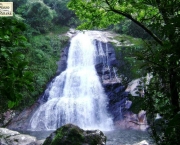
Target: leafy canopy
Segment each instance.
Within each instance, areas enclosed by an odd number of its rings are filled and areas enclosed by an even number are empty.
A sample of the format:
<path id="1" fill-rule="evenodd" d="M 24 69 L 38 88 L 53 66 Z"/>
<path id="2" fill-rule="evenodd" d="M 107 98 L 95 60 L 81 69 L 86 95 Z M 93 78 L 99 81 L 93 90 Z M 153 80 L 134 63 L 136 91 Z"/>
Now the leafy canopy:
<path id="1" fill-rule="evenodd" d="M 168 0 L 168 2 L 161 0 L 105 0 L 71 0 L 68 5 L 70 9 L 75 11 L 76 15 L 81 19 L 82 23 L 79 27 L 79 29 L 91 29 L 95 27 L 101 28 L 105 28 L 111 24 L 115 24 L 122 20 L 122 19 L 127 18 L 131 20 L 141 27 L 142 28 L 149 34 L 160 44 L 162 44 L 162 43 L 161 39 L 156 36 L 160 31 L 162 37 L 171 31 L 175 31 L 175 28 L 178 33 L 179 33 L 179 28 L 177 27 L 180 20 L 179 19 L 179 2 L 176 0 L 170 1 L 172 0 Z M 168 18 L 169 22 L 168 22 L 164 20 Z M 173 20 L 177 20 L 176 22 Z M 162 12 L 167 11 L 164 13 Z"/>

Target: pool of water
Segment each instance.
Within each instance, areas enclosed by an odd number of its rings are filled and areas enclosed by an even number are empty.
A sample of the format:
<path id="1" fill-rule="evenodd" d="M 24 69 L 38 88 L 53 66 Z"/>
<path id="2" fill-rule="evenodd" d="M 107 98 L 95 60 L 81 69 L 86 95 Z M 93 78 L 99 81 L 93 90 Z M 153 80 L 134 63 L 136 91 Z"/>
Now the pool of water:
<path id="1" fill-rule="evenodd" d="M 53 130 L 51 131 L 18 131 L 23 134 L 28 134 L 28 135 L 36 137 L 38 141 L 39 140 L 45 139 L 53 132 L 55 131 Z"/>
<path id="2" fill-rule="evenodd" d="M 117 130 L 109 131 L 103 131 L 106 136 L 107 136 L 107 140 L 106 145 L 132 145 L 136 143 L 138 143 L 144 140 L 146 140 L 149 144 L 150 145 L 155 145 L 149 135 L 148 132 L 144 131 L 131 130 L 123 129 L 115 129 Z M 53 131 L 25 131 L 20 133 L 28 134 L 32 136 L 34 136 L 39 140 L 40 140 L 44 139 L 50 135 Z"/>
<path id="3" fill-rule="evenodd" d="M 107 140 L 106 145 L 132 145 L 136 143 L 138 143 L 144 140 L 146 140 L 149 144 L 150 145 L 155 145 L 149 135 L 148 132 L 142 131 L 122 129 L 117 129 L 119 130 L 115 130 L 106 132 L 103 133 L 107 136 Z"/>

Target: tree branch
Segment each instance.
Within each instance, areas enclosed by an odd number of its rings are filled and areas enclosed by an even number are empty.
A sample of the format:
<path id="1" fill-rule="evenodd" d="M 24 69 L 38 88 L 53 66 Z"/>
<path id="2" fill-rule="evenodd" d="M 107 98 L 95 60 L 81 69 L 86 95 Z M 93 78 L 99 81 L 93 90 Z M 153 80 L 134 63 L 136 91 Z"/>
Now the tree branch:
<path id="1" fill-rule="evenodd" d="M 161 41 L 152 31 L 151 31 L 141 23 L 132 17 L 131 15 L 121 11 L 113 8 L 110 4 L 108 0 L 106 0 L 106 2 L 112 12 L 116 13 L 125 17 L 129 19 L 139 26 L 147 32 L 158 44 L 163 45 L 162 39 Z"/>

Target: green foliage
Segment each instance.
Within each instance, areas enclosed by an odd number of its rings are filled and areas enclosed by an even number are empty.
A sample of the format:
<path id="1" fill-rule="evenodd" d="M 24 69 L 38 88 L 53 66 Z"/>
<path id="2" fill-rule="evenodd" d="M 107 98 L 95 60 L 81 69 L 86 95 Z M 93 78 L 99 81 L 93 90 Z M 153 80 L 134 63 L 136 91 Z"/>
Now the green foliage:
<path id="1" fill-rule="evenodd" d="M 137 59 L 135 59 L 134 53 L 138 52 L 144 49 L 144 42 L 140 39 L 135 38 L 125 35 L 120 35 L 115 37 L 115 39 L 119 41 L 121 44 L 121 46 L 114 46 L 116 55 L 116 59 L 118 60 L 117 68 L 118 66 L 118 74 L 121 76 L 123 84 L 125 85 L 129 83 L 130 81 L 134 79 L 139 78 L 145 75 L 146 73 L 147 72 L 142 69 L 143 62 Z"/>
<path id="2" fill-rule="evenodd" d="M 128 34 L 128 32 L 130 28 L 131 21 L 127 19 L 125 19 L 121 21 L 117 24 L 115 26 L 114 24 L 112 30 L 116 32 L 117 33 L 124 34 Z"/>
<path id="3" fill-rule="evenodd" d="M 34 0 L 30 1 L 26 0 L 1 0 L 4 2 L 13 1 L 14 11 L 14 16 L 6 18 L 1 17 L 0 20 L 0 122 L 4 125 L 4 119 L 3 113 L 7 111 L 8 109 L 21 110 L 33 104 L 46 88 L 46 84 L 55 76 L 57 68 L 56 62 L 59 60 L 60 54 L 61 49 L 66 45 L 69 38 L 63 34 L 68 31 L 68 27 L 63 26 L 59 25 L 55 25 L 55 16 L 58 17 L 57 13 L 47 5 L 43 3 L 43 0 Z M 66 25 L 66 22 L 63 23 Z"/>
<path id="4" fill-rule="evenodd" d="M 51 9 L 55 11 L 57 15 L 55 16 L 53 20 L 56 23 L 54 24 L 69 25 L 76 25 L 76 23 L 74 19 L 71 17 L 75 17 L 74 12 L 73 12 L 67 8 L 67 2 L 68 4 L 69 0 L 43 0 L 45 4 L 51 8 Z M 77 17 L 76 19 L 78 19 Z"/>
<path id="5" fill-rule="evenodd" d="M 53 34 L 57 35 L 66 33 L 69 29 L 69 27 L 58 25 L 54 25 L 54 26 L 51 31 L 53 32 Z"/>
<path id="6" fill-rule="evenodd" d="M 85 1 L 75 0 L 71 0 L 68 5 L 68 6 L 71 10 L 75 10 L 75 13 L 78 17 L 83 23 L 77 28 L 82 29 L 91 29 L 95 27 L 104 28 L 110 25 L 111 24 L 115 24 L 119 22 L 122 18 L 122 16 L 114 14 L 114 13 L 110 11 L 105 11 L 107 10 L 103 7 L 106 7 L 106 5 L 105 3 L 98 0 L 99 1 Z"/>
<path id="7" fill-rule="evenodd" d="M 149 19 L 149 16 L 150 18 L 153 13 L 153 15 L 157 15 L 158 11 L 156 8 L 152 7 L 148 4 L 145 2 L 139 0 L 139 1 L 130 0 L 130 1 L 123 0 L 119 1 L 115 0 L 109 0 L 103 1 L 99 0 L 95 1 L 96 0 L 85 1 L 75 0 L 71 0 L 68 5 L 69 8 L 75 11 L 76 14 L 83 22 L 79 28 L 84 29 L 96 27 L 101 28 L 105 28 L 110 25 L 113 24 L 113 25 L 118 23 L 122 20 L 127 16 L 131 17 L 136 18 L 139 20 L 144 19 Z"/>
<path id="8" fill-rule="evenodd" d="M 41 31 L 39 32 L 44 33 L 51 29 L 53 25 L 52 26 L 52 21 L 55 15 L 55 12 L 52 10 L 46 5 L 42 2 L 40 1 L 35 2 L 31 3 L 25 15 L 27 23 L 31 25 L 31 27 L 32 27 L 38 31 Z"/>
<path id="9" fill-rule="evenodd" d="M 28 71 L 27 72 L 27 67 L 28 63 L 25 57 L 26 48 L 25 50 L 26 42 L 27 41 L 23 33 L 24 30 L 25 32 L 25 26 L 24 24 L 13 17 L 10 18 L 0 18 L 0 62 L 1 60 L 0 67 L 0 96 L 1 98 L 0 107 L 5 108 L 5 109 L 0 110 L 3 111 L 8 108 L 12 108 L 19 105 L 23 97 L 21 93 L 23 89 L 24 90 L 28 91 L 32 91 L 32 73 Z"/>
<path id="10" fill-rule="evenodd" d="M 59 59 L 60 51 L 67 42 L 70 39 L 60 34 L 66 33 L 69 28 L 55 25 L 53 27 L 53 20 L 55 11 L 51 9 L 41 1 L 33 1 L 19 0 L 14 2 L 14 17 L 4 18 L 0 18 L 0 62 L 0 97 L 1 95 L 0 104 L 0 111 L 4 112 L 8 110 L 8 108 L 21 109 L 34 103 L 45 88 L 48 81 L 52 79 L 55 74 L 57 67 L 56 63 Z M 42 35 L 43 32 L 46 32 L 46 34 Z M 37 88 L 33 90 L 32 88 Z"/>
<path id="11" fill-rule="evenodd" d="M 27 60 L 30 62 L 28 66 L 28 70 L 29 70 L 34 74 L 33 81 L 33 86 L 37 89 L 29 93 L 25 92 L 24 91 L 24 96 L 26 96 L 26 98 L 29 98 L 29 102 L 27 104 L 27 101 L 22 102 L 21 106 L 22 108 L 35 102 L 41 93 L 42 95 L 42 93 L 46 87 L 47 82 L 50 81 L 55 74 L 57 69 L 57 65 L 56 63 L 59 59 L 61 50 L 68 40 L 66 38 L 66 41 L 63 41 L 53 32 L 50 33 L 45 35 L 35 35 L 34 37 L 30 37 L 33 35 L 29 35 L 28 38 L 29 46 L 29 50 L 26 56 Z"/>
<path id="12" fill-rule="evenodd" d="M 162 86 L 162 83 L 158 81 L 161 80 L 162 82 L 162 77 L 157 75 L 152 77 L 149 83 L 144 77 L 144 83 L 139 86 L 140 89 L 145 89 L 145 96 L 141 97 L 135 97 L 133 96 L 129 97 L 133 102 L 131 109 L 133 112 L 137 113 L 141 110 L 146 110 L 147 114 L 148 122 L 151 128 L 150 132 L 149 132 L 152 137 L 156 143 L 156 144 L 161 145 L 172 145 L 170 144 L 178 145 L 180 141 L 179 137 L 178 137 L 180 129 L 180 121 L 179 123 L 180 116 L 180 112 L 177 112 L 174 116 L 174 105 L 173 107 L 171 103 L 171 99 L 169 96 L 170 94 L 168 93 L 167 86 Z M 156 118 L 156 113 L 160 114 L 161 118 Z"/>
<path id="13" fill-rule="evenodd" d="M 144 104 L 145 108 L 143 108 L 147 110 L 148 117 L 150 121 L 149 122 L 150 125 L 152 130 L 150 132 L 157 144 L 162 145 L 168 145 L 172 144 L 177 145 L 179 144 L 180 140 L 178 136 L 180 132 L 180 125 L 179 120 L 180 118 L 179 113 L 178 111 L 175 115 L 174 110 L 174 106 L 172 106 L 171 101 L 170 94 L 169 94 L 167 89 L 166 86 L 162 86 L 162 83 L 159 82 L 160 78 L 160 76 L 156 75 L 151 79 L 151 83 L 148 86 L 148 90 L 146 90 L 146 93 L 143 104 Z M 155 114 L 159 112 L 162 118 L 157 120 L 155 120 Z"/>
<path id="14" fill-rule="evenodd" d="M 111 29 L 115 32 L 120 34 L 124 34 L 129 35 L 136 38 L 148 39 L 152 39 L 148 34 L 148 33 L 143 30 L 143 29 L 133 22 L 126 18 L 127 19 L 125 19 L 121 21 L 117 24 L 110 27 L 110 29 Z"/>
<path id="15" fill-rule="evenodd" d="M 131 111 L 133 111 L 133 113 L 137 114 L 141 111 L 139 110 L 144 110 L 145 106 L 144 105 L 144 98 L 142 97 L 137 96 L 139 97 L 136 96 L 134 97 L 135 96 L 129 96 L 129 99 L 133 102 L 131 107 Z"/>
<path id="16" fill-rule="evenodd" d="M 178 144 L 180 140 L 178 136 L 179 132 L 180 125 L 178 121 L 177 117 L 179 113 L 179 109 L 177 109 L 179 105 L 179 93 L 176 93 L 176 89 L 179 90 L 179 81 L 180 77 L 178 64 L 179 60 L 177 57 L 176 51 L 171 48 L 168 43 L 163 46 L 157 46 L 149 42 L 148 47 L 145 49 L 141 50 L 141 53 L 135 53 L 138 60 L 144 61 L 144 68 L 149 72 L 153 72 L 153 77 L 148 85 L 145 79 L 144 84 L 145 84 L 144 88 L 146 88 L 145 93 L 145 97 L 140 102 L 134 101 L 138 105 L 134 105 L 141 110 L 142 108 L 147 111 L 150 127 L 151 125 L 151 134 L 157 144 L 161 145 L 165 145 Z M 155 120 L 156 113 L 161 113 L 159 114 L 163 117 L 159 120 Z M 138 98 L 134 98 L 135 101 Z M 176 72 L 173 71 L 176 70 Z"/>

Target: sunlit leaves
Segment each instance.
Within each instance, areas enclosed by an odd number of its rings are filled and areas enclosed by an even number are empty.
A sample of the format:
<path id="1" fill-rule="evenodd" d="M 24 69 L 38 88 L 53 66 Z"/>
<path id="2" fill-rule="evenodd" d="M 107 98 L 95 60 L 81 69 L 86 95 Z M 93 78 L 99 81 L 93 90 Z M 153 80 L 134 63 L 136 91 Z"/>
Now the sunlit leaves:
<path id="1" fill-rule="evenodd" d="M 111 0 L 103 1 L 99 0 L 93 1 L 95 0 L 85 1 L 75 0 L 71 0 L 68 5 L 69 8 L 75 11 L 76 15 L 86 24 L 83 24 L 79 27 L 82 28 L 88 25 L 91 29 L 94 25 L 94 27 L 98 27 L 103 28 L 101 27 L 106 27 L 111 24 L 114 24 L 122 20 L 123 16 L 118 15 L 114 12 L 110 13 L 113 9 L 120 11 L 125 14 L 129 14 L 135 19 L 142 21 L 147 20 L 145 21 L 150 21 L 151 18 L 154 17 L 158 16 L 159 11 L 158 11 L 157 7 L 154 7 L 151 2 L 140 0 L 137 1 L 133 0 L 129 1 L 123 0 L 120 1 L 116 0 Z"/>
<path id="2" fill-rule="evenodd" d="M 97 27 L 104 28 L 108 26 L 110 24 L 118 23 L 121 18 L 122 20 L 122 17 L 118 15 L 116 15 L 111 12 L 106 10 L 106 6 L 104 2 L 103 4 L 102 1 L 86 1 L 88 2 L 76 0 L 72 0 L 68 5 L 69 8 L 73 10 L 77 10 L 75 12 L 78 17 L 82 20 L 83 24 L 80 26 L 78 27 L 81 29 L 92 29 L 93 27 Z"/>

